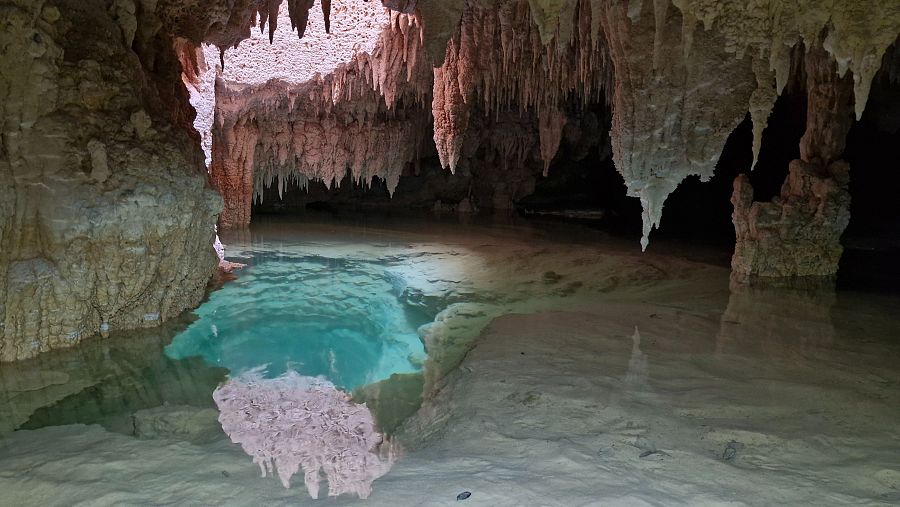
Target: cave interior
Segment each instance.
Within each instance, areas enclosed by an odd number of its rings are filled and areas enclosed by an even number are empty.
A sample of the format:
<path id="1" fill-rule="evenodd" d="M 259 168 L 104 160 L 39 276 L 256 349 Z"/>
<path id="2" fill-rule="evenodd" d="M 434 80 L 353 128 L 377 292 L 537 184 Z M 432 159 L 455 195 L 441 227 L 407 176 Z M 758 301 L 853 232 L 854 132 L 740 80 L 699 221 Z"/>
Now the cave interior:
<path id="1" fill-rule="evenodd" d="M 336 504 L 437 505 L 463 501 L 477 505 L 897 505 L 900 496 L 900 207 L 893 201 L 900 182 L 900 3 L 894 0 L 98 0 L 0 0 L 0 505 L 287 505 L 327 496 Z M 290 488 L 302 476 L 306 494 Z"/>

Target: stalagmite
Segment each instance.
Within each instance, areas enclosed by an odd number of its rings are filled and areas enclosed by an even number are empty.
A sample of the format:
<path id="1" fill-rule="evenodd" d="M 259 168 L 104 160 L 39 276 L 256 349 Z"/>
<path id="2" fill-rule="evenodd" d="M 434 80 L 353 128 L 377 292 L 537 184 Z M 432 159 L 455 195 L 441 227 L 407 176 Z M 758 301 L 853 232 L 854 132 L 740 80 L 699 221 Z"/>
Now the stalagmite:
<path id="1" fill-rule="evenodd" d="M 807 129 L 800 142 L 801 159 L 792 161 L 779 197 L 771 202 L 753 202 L 753 188 L 744 174 L 735 181 L 732 199 L 737 242 L 731 264 L 735 281 L 741 283 L 777 278 L 805 276 L 828 276 L 836 274 L 842 250 L 840 237 L 849 222 L 849 165 L 840 158 L 853 119 L 853 82 L 850 76 L 839 77 L 838 66 L 831 55 L 821 46 L 815 45 L 806 52 L 805 63 L 807 78 Z"/>

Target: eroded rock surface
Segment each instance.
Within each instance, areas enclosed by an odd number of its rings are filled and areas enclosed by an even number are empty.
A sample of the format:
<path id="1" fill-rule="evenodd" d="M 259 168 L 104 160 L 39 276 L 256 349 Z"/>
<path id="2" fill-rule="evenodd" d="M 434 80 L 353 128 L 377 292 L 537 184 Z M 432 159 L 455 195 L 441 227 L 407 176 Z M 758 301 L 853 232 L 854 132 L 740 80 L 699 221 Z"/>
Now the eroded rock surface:
<path id="1" fill-rule="evenodd" d="M 850 221 L 849 164 L 839 158 L 844 149 L 846 137 L 851 125 L 853 112 L 853 82 L 850 76 L 839 77 L 834 59 L 820 47 L 808 51 L 805 58 L 807 81 L 807 129 L 800 142 L 801 159 L 790 162 L 789 173 L 778 197 L 771 202 L 753 202 L 753 188 L 745 174 L 735 180 L 732 199 L 737 240 L 731 267 L 736 280 L 746 281 L 756 278 L 772 278 L 806 276 L 828 276 L 836 274 L 842 251 L 840 237 Z"/>
<path id="2" fill-rule="evenodd" d="M 115 10 L 102 1 L 61 0 L 54 2 L 0 2 L 0 116 L 2 123 L 0 161 L 0 360 L 22 359 L 50 349 L 67 346 L 99 332 L 157 325 L 199 302 L 217 261 L 212 248 L 213 224 L 222 202 L 207 185 L 196 136 L 189 130 L 191 112 L 185 91 L 175 85 L 180 68 L 162 23 L 149 3 L 118 2 Z"/>

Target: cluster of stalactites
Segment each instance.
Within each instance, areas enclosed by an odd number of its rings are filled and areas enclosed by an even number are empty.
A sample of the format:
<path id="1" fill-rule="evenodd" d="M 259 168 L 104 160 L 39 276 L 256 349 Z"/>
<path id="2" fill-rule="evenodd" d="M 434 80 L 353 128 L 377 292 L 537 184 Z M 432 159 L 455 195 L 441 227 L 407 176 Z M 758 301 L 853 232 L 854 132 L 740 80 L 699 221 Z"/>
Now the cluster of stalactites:
<path id="1" fill-rule="evenodd" d="M 776 98 L 789 82 L 793 49 L 800 46 L 808 48 L 820 45 L 835 59 L 838 74 L 844 76 L 849 70 L 853 75 L 855 112 L 857 120 L 861 117 L 866 105 L 873 77 L 880 67 L 882 55 L 895 40 L 900 29 L 900 5 L 894 0 L 875 0 L 864 2 L 846 2 L 838 0 L 797 0 L 790 9 L 773 0 L 752 3 L 744 2 L 722 2 L 715 0 L 672 0 L 682 14 L 685 35 L 693 33 L 696 25 L 701 22 L 706 30 L 713 29 L 724 36 L 726 49 L 740 59 L 747 53 L 753 58 L 753 70 L 757 77 L 758 88 L 751 98 L 749 108 L 754 126 L 753 161 L 755 165 L 761 144 L 761 136 Z"/>
<path id="2" fill-rule="evenodd" d="M 335 71 L 324 79 L 330 89 L 331 103 L 356 101 L 370 92 L 375 92 L 383 97 L 384 104 L 391 110 L 402 97 L 407 104 L 425 105 L 431 91 L 431 68 L 425 62 L 422 24 L 416 15 L 391 11 L 390 26 L 382 32 L 380 38 L 371 54 L 365 53 L 358 54 L 352 61 L 335 69 Z"/>
<path id="3" fill-rule="evenodd" d="M 287 128 L 275 128 L 273 132 L 260 135 L 254 161 L 254 199 L 261 203 L 264 187 L 276 184 L 280 194 L 290 180 L 304 187 L 309 180 L 323 181 L 327 187 L 337 186 L 348 171 L 357 184 L 370 185 L 374 176 L 383 179 L 392 195 L 405 167 L 416 161 L 423 146 L 426 116 L 419 114 L 407 115 L 405 109 L 413 109 L 418 112 L 427 99 L 430 73 L 427 65 L 416 65 L 423 55 L 421 26 L 416 16 L 392 12 L 389 26 L 382 33 L 372 53 L 359 53 L 350 61 L 314 83 L 301 87 L 285 87 L 276 100 L 261 100 L 264 109 L 249 113 L 264 131 L 268 125 L 278 125 L 277 119 L 289 119 Z"/>
<path id="4" fill-rule="evenodd" d="M 225 210 L 219 220 L 230 226 L 249 223 L 251 202 L 262 202 L 266 187 L 277 186 L 280 196 L 291 184 L 305 189 L 310 181 L 321 181 L 329 188 L 337 186 L 348 173 L 358 185 L 371 185 L 375 176 L 385 181 L 388 191 L 392 194 L 405 168 L 419 160 L 426 139 L 428 116 L 424 110 L 431 84 L 430 66 L 417 64 L 423 56 L 421 27 L 416 16 L 394 12 L 371 53 L 361 52 L 328 74 L 299 85 L 270 81 L 261 86 L 248 87 L 221 82 L 217 88 L 215 134 L 220 145 L 213 157 L 212 178 L 225 197 Z"/>
<path id="5" fill-rule="evenodd" d="M 432 108 L 434 119 L 434 139 L 442 165 L 454 171 L 462 151 L 462 143 L 474 105 L 487 116 L 511 109 L 522 111 L 536 109 L 542 121 L 541 153 L 546 165 L 555 153 L 561 128 L 559 108 L 572 98 L 585 104 L 605 99 L 604 90 L 611 90 L 612 74 L 605 47 L 600 43 L 602 35 L 599 21 L 591 12 L 591 1 L 579 0 L 571 18 L 560 19 L 548 40 L 546 27 L 538 26 L 532 16 L 532 10 L 527 0 L 505 0 L 491 6 L 469 4 L 456 32 L 449 42 L 443 65 L 435 69 Z"/>
<path id="6" fill-rule="evenodd" d="M 347 174 L 358 184 L 369 186 L 376 176 L 385 181 L 389 194 L 393 193 L 405 168 L 417 161 L 424 138 L 425 124 L 419 119 L 397 119 L 389 121 L 361 121 L 339 122 L 327 117 L 322 119 L 310 118 L 291 121 L 288 126 L 268 131 L 264 127 L 256 141 L 253 166 L 253 186 L 254 202 L 262 203 L 265 187 L 277 186 L 280 197 L 291 182 L 304 189 L 310 181 L 322 181 L 327 188 L 337 187 Z"/>
<path id="7" fill-rule="evenodd" d="M 299 38 L 304 36 L 308 21 L 309 15 L 309 10 L 313 8 L 315 0 L 287 0 L 292 29 L 297 31 Z M 260 30 L 265 30 L 267 22 L 269 27 L 268 32 L 270 43 L 273 40 L 277 25 L 278 10 L 283 0 L 258 0 L 257 11 Z M 331 0 L 320 0 L 320 3 L 324 19 L 326 33 L 330 33 L 330 24 Z"/>
<path id="8" fill-rule="evenodd" d="M 895 0 L 874 0 L 866 2 L 843 2 L 835 0 L 796 0 L 788 9 L 781 0 L 746 2 L 710 0 L 633 0 L 627 4 L 604 3 L 604 15 L 610 18 L 603 23 L 616 71 L 613 129 L 611 134 L 615 161 L 632 195 L 640 198 L 644 209 L 643 246 L 647 244 L 649 231 L 659 225 L 666 196 L 688 175 L 698 175 L 704 180 L 710 177 L 734 119 L 741 120 L 748 109 L 754 124 L 753 161 L 757 159 L 767 118 L 790 77 L 791 62 L 798 48 L 823 47 L 836 61 L 838 74 L 853 73 L 856 116 L 862 115 L 872 78 L 880 65 L 881 56 L 900 31 L 900 7 Z M 638 50 L 652 47 L 652 58 Z M 668 116 L 661 114 L 669 109 L 679 112 Z M 679 106 L 665 106 L 677 101 Z"/>

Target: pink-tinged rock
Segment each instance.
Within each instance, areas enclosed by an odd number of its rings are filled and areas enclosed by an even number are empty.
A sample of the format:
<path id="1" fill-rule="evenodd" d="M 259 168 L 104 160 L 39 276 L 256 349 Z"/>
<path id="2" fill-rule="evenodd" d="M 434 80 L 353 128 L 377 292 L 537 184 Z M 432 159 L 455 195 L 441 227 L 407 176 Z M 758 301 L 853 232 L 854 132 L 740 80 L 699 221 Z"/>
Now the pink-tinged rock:
<path id="1" fill-rule="evenodd" d="M 366 405 L 353 403 L 348 395 L 326 380 L 302 376 L 292 371 L 275 379 L 263 378 L 261 370 L 252 370 L 228 381 L 215 390 L 213 397 L 220 411 L 219 422 L 234 443 L 238 443 L 260 468 L 263 477 L 270 473 L 277 473 L 284 487 L 289 489 L 291 477 L 302 470 L 307 490 L 312 498 L 318 498 L 321 475 L 327 477 L 329 497 L 352 492 L 365 499 L 371 492 L 373 482 L 390 470 L 393 459 L 392 447 L 376 429 L 373 417 Z"/>

